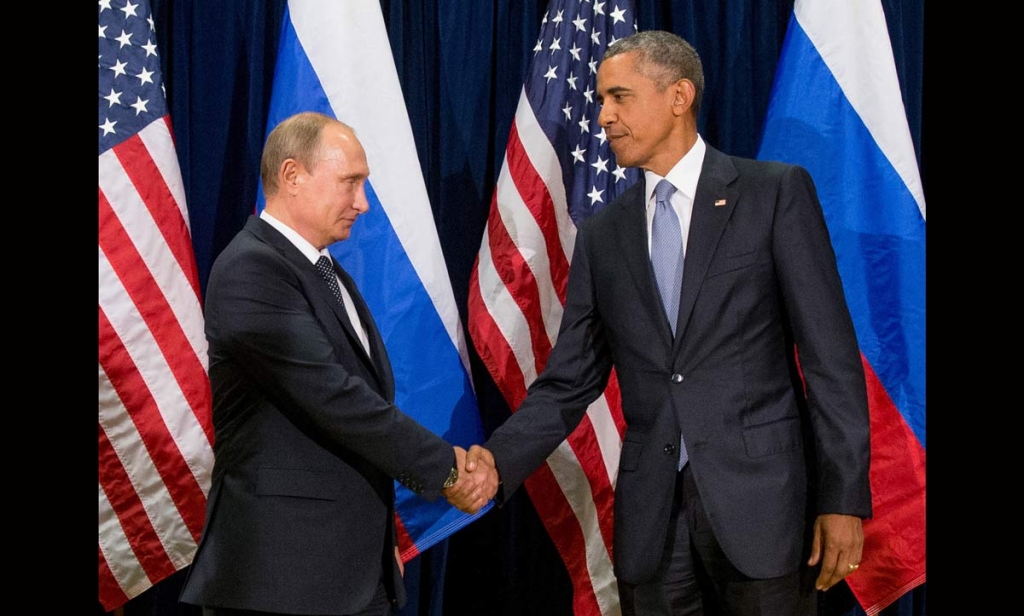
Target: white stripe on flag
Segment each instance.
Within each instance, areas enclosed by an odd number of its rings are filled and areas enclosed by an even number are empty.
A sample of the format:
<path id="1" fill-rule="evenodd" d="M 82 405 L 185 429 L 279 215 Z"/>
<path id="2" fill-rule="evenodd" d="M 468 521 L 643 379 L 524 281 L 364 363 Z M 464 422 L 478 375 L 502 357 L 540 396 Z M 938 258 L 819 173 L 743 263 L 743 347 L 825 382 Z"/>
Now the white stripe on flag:
<path id="1" fill-rule="evenodd" d="M 170 560 L 177 570 L 191 563 L 197 545 L 180 514 L 133 422 L 118 396 L 102 366 L 99 366 L 99 423 L 142 505 L 145 512 Z M 131 584 L 118 577 L 122 589 Z M 108 559 L 113 571 L 113 561 Z M 101 509 L 101 517 L 106 514 Z"/>
<path id="2" fill-rule="evenodd" d="M 170 192 L 187 228 L 191 231 L 186 204 L 184 188 L 172 137 L 166 121 L 157 121 L 148 125 L 137 134 L 149 152 L 161 174 L 164 183 Z"/>
<path id="3" fill-rule="evenodd" d="M 913 143 L 907 122 L 892 50 L 890 43 L 864 46 L 863 41 L 870 41 L 881 35 L 888 36 L 883 7 L 877 0 L 851 0 L 836 2 L 797 0 L 794 9 L 795 16 L 879 147 L 896 170 L 916 201 L 922 217 L 926 219 L 926 206 Z"/>
<path id="4" fill-rule="evenodd" d="M 102 249 L 98 249 L 99 284 L 98 294 L 99 308 L 103 311 L 138 371 L 152 397 L 172 439 L 205 495 L 208 493 L 213 463 L 213 453 L 204 431 L 194 412 L 181 412 L 181 408 L 188 408 L 188 402 L 163 354 L 159 350 L 156 340 L 110 265 Z"/>
<path id="5" fill-rule="evenodd" d="M 99 548 L 114 578 L 125 594 L 130 598 L 149 588 L 151 583 L 137 559 L 114 511 L 109 502 L 101 484 L 98 484 L 98 504 Z"/>
<path id="6" fill-rule="evenodd" d="M 112 149 L 99 156 L 99 172 L 98 185 L 140 256 L 143 264 L 150 272 L 172 311 L 199 362 L 208 370 L 208 345 L 204 333 L 204 324 L 201 306 L 188 277 L 174 258 L 170 258 L 170 250 L 155 220 Z M 118 293 L 124 293 L 124 300 L 129 297 L 118 281 Z M 101 278 L 100 293 L 104 292 Z"/>

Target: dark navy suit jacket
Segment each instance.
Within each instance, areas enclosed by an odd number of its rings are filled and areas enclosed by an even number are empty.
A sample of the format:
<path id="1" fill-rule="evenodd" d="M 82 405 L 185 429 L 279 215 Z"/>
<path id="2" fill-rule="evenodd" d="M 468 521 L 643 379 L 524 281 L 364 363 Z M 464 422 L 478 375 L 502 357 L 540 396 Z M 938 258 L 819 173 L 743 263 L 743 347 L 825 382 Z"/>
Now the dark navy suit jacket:
<path id="1" fill-rule="evenodd" d="M 352 613 L 368 605 L 382 577 L 393 601 L 404 602 L 404 591 L 394 555 L 394 478 L 425 498 L 436 499 L 454 461 L 452 447 L 393 406 L 394 382 L 386 351 L 371 315 L 349 275 L 336 267 L 368 332 L 372 358 L 366 354 L 345 313 L 313 265 L 281 233 L 254 216 L 217 259 L 210 276 L 205 306 L 215 433 L 215 463 L 202 539 L 181 597 L 186 603 L 284 613 Z"/>
<path id="2" fill-rule="evenodd" d="M 615 493 L 614 558 L 617 578 L 630 584 L 648 581 L 655 573 L 663 551 L 677 473 L 678 445 L 681 431 L 696 483 L 718 541 L 735 568 L 754 578 L 776 577 L 796 570 L 808 557 L 807 531 L 816 514 L 833 512 L 870 517 L 868 409 L 862 363 L 823 216 L 810 175 L 801 167 L 730 157 L 708 146 L 694 200 L 675 339 L 665 316 L 648 256 L 643 180 L 591 218 L 577 235 L 560 333 L 547 365 L 517 412 L 485 443 L 497 459 L 506 498 L 579 423 L 589 403 L 603 391 L 613 365 L 618 378 L 626 424 Z M 793 360 L 795 343 L 806 388 L 806 396 Z"/>

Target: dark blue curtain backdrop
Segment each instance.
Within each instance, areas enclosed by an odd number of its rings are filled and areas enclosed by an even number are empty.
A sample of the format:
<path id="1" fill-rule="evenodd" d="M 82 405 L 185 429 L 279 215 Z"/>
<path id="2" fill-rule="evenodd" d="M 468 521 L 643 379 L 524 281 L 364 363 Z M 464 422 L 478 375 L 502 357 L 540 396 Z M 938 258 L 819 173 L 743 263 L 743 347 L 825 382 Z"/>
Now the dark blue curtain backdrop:
<path id="1" fill-rule="evenodd" d="M 468 282 L 485 223 L 506 140 L 547 0 L 380 0 L 432 207 L 459 309 L 465 323 Z M 152 0 L 167 94 L 185 188 L 202 289 L 214 259 L 255 208 L 258 169 L 285 0 Z M 534 615 L 571 616 L 571 589 L 567 573 L 523 489 L 506 506 L 491 513 L 409 564 L 406 577 L 411 597 L 404 616 Z M 708 83 L 699 121 L 707 142 L 728 153 L 753 157 L 757 151 L 777 60 L 794 0 L 635 0 L 638 28 L 670 30 L 692 42 L 703 58 Z M 927 193 L 927 166 L 922 144 L 924 41 L 924 0 L 883 0 L 905 106 Z M 126 605 L 125 614 L 200 614 L 198 610 L 176 604 L 183 571 Z M 474 378 L 487 435 L 509 415 L 509 410 L 474 354 Z M 924 615 L 924 590 L 919 588 L 882 613 L 886 616 Z M 845 586 L 827 594 L 827 614 L 862 614 Z"/>

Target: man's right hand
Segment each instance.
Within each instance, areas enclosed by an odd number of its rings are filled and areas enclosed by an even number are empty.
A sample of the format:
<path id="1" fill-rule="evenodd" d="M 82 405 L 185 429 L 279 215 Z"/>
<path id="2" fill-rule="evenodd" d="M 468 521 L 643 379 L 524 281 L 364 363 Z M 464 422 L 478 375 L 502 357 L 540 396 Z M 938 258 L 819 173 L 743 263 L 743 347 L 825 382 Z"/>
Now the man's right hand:
<path id="1" fill-rule="evenodd" d="M 451 488 L 443 491 L 449 503 L 464 512 L 472 514 L 477 512 L 493 498 L 496 493 L 500 481 L 493 457 L 489 451 L 477 445 L 473 445 L 467 454 L 461 447 L 455 446 L 456 461 L 459 471 L 459 478 L 456 484 Z"/>

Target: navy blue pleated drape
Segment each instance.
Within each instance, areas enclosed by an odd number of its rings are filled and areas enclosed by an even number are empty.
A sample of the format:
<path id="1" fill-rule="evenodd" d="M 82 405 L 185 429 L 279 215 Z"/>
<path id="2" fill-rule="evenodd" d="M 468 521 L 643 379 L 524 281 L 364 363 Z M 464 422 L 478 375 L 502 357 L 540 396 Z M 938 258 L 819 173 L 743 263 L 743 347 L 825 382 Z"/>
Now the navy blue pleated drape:
<path id="1" fill-rule="evenodd" d="M 513 116 L 548 0 L 380 0 L 437 227 L 459 309 L 465 323 L 468 286 Z M 254 211 L 259 163 L 285 0 L 152 0 L 167 96 L 185 188 L 201 285 L 203 290 L 214 258 Z M 572 616 L 569 577 L 523 489 L 505 507 L 497 509 L 409 564 L 406 576 L 410 599 L 403 616 Z M 698 122 L 707 142 L 733 155 L 756 156 L 778 57 L 794 0 L 635 0 L 638 28 L 673 31 L 693 43 L 704 61 L 707 86 Z M 924 51 L 924 0 L 883 0 L 903 97 L 927 193 L 927 158 L 921 148 Z M 200 614 L 199 610 L 176 603 L 183 576 L 181 572 L 126 605 L 124 614 Z M 476 390 L 487 435 L 510 414 L 507 406 L 471 350 Z M 925 613 L 923 589 L 917 589 L 883 612 L 884 616 L 917 616 Z M 847 589 L 830 592 L 826 608 L 830 615 L 854 616 L 860 612 Z"/>

